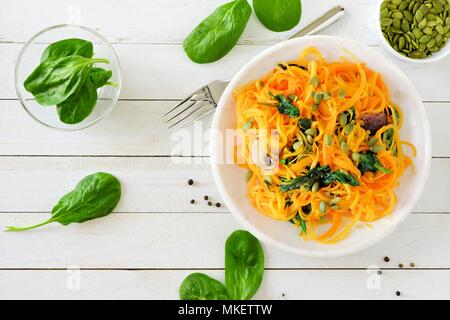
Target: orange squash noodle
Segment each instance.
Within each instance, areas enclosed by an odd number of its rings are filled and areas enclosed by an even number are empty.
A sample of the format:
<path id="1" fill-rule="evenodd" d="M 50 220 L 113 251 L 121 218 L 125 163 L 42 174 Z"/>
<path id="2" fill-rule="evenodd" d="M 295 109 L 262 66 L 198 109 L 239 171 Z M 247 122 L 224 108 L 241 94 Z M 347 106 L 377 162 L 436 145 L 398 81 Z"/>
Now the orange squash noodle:
<path id="1" fill-rule="evenodd" d="M 271 72 L 261 79 L 236 90 L 234 94 L 237 107 L 237 122 L 240 144 L 236 149 L 235 160 L 249 170 L 248 197 L 257 210 L 271 218 L 290 222 L 297 227 L 300 235 L 306 240 L 312 240 L 327 244 L 335 243 L 346 238 L 358 222 L 372 222 L 391 214 L 396 204 L 395 187 L 399 185 L 399 179 L 407 168 L 412 165 L 411 158 L 404 153 L 403 146 L 407 145 L 415 156 L 415 146 L 400 139 L 399 134 L 402 123 L 401 109 L 390 100 L 389 91 L 380 74 L 369 69 L 365 64 L 345 61 L 327 63 L 316 48 L 306 48 L 297 61 L 281 63 Z M 277 159 L 268 158 L 278 162 L 275 170 L 269 173 L 259 163 L 252 160 L 252 143 L 256 141 L 266 141 L 268 150 L 276 143 L 278 147 Z M 381 115 L 382 125 L 374 131 L 366 129 L 366 115 Z M 270 135 L 269 131 L 275 131 L 276 135 Z M 323 176 L 317 173 L 322 170 Z"/>

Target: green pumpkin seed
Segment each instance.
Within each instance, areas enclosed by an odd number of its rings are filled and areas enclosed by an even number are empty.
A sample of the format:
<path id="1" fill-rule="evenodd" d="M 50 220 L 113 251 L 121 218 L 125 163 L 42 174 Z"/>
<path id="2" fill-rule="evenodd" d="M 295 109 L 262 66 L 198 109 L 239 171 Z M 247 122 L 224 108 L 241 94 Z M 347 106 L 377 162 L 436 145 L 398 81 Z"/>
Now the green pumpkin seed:
<path id="1" fill-rule="evenodd" d="M 242 127 L 243 130 L 247 130 L 251 128 L 253 123 L 253 122 L 249 120 L 250 121 L 245 122 Z"/>
<path id="2" fill-rule="evenodd" d="M 442 24 L 438 24 L 435 26 L 435 30 L 440 34 L 443 35 L 444 33 L 444 28 Z"/>
<path id="3" fill-rule="evenodd" d="M 293 148 L 294 150 L 298 150 L 299 148 L 303 146 L 303 142 L 304 141 L 301 140 L 297 141 L 297 142 L 293 144 Z"/>
<path id="4" fill-rule="evenodd" d="M 386 27 L 390 26 L 393 22 L 394 21 L 390 18 L 384 18 L 379 22 L 381 22 L 381 26 Z"/>
<path id="5" fill-rule="evenodd" d="M 355 152 L 353 152 L 351 156 L 352 160 L 356 162 L 358 162 L 360 159 L 360 154 Z"/>
<path id="6" fill-rule="evenodd" d="M 332 136 L 329 134 L 328 133 L 325 137 L 325 142 L 327 146 L 331 146 L 333 142 L 332 140 Z"/>
<path id="7" fill-rule="evenodd" d="M 342 199 L 339 197 L 338 197 L 331 199 L 330 202 L 331 205 L 335 205 L 339 203 Z"/>
<path id="8" fill-rule="evenodd" d="M 348 120 L 346 115 L 343 113 L 341 113 L 339 117 L 339 122 L 342 127 L 343 127 L 347 124 Z"/>
<path id="9" fill-rule="evenodd" d="M 348 153 L 350 150 L 346 142 L 344 142 L 346 141 L 342 142 L 340 146 L 343 152 L 344 151 L 346 153 Z"/>
<path id="10" fill-rule="evenodd" d="M 354 129 L 354 125 L 350 123 L 351 124 L 347 124 L 344 129 L 344 130 L 347 135 L 351 133 Z"/>
<path id="11" fill-rule="evenodd" d="M 429 12 L 426 16 L 426 17 L 428 21 L 433 20 L 433 21 L 436 20 L 436 16 L 434 14 L 430 13 Z"/>
<path id="12" fill-rule="evenodd" d="M 423 29 L 425 26 L 426 28 L 427 22 L 426 18 L 424 18 L 419 22 L 418 27 L 419 29 Z"/>
<path id="13" fill-rule="evenodd" d="M 410 1 L 408 6 L 408 10 L 410 11 L 414 11 L 413 10 L 415 4 L 415 1 L 413 0 L 414 1 Z"/>
<path id="14" fill-rule="evenodd" d="M 307 142 L 312 145 L 314 142 L 313 137 L 309 135 L 307 135 Z"/>
<path id="15" fill-rule="evenodd" d="M 401 20 L 403 18 L 403 14 L 400 12 L 395 12 L 392 14 L 392 18 L 395 19 Z"/>
<path id="16" fill-rule="evenodd" d="M 394 19 L 392 24 L 394 28 L 399 29 L 401 28 L 401 20 L 399 19 Z"/>
<path id="17" fill-rule="evenodd" d="M 432 38 L 428 35 L 426 35 L 422 36 L 419 40 L 419 43 L 426 43 Z"/>
<path id="18" fill-rule="evenodd" d="M 400 50 L 402 50 L 405 46 L 405 44 L 406 42 L 404 37 L 400 37 L 398 44 Z"/>
<path id="19" fill-rule="evenodd" d="M 413 23 L 413 18 L 414 18 L 413 14 L 409 11 L 404 11 L 403 14 L 406 20 L 411 23 L 412 21 Z"/>
<path id="20" fill-rule="evenodd" d="M 421 21 L 424 17 L 422 11 L 418 10 L 417 12 L 416 10 L 415 17 L 415 18 L 417 21 Z"/>
<path id="21" fill-rule="evenodd" d="M 320 203 L 319 208 L 320 212 L 322 213 L 326 213 L 327 209 L 327 204 L 326 202 L 322 200 Z"/>
<path id="22" fill-rule="evenodd" d="M 423 33 L 427 35 L 431 35 L 429 36 L 433 35 L 433 31 L 430 27 L 426 27 L 423 29 Z"/>
<path id="23" fill-rule="evenodd" d="M 317 135 L 317 129 L 313 128 L 308 128 L 310 129 L 305 130 L 305 134 L 308 135 L 313 136 L 313 137 Z"/>
<path id="24" fill-rule="evenodd" d="M 428 49 L 429 48 L 433 48 L 435 45 L 436 44 L 435 39 L 431 39 L 427 44 Z"/>
<path id="25" fill-rule="evenodd" d="M 318 191 L 320 187 L 320 186 L 319 182 L 315 182 L 312 187 L 311 190 L 311 192 L 315 193 L 318 192 Z"/>
<path id="26" fill-rule="evenodd" d="M 414 35 L 416 39 L 420 38 L 423 34 L 419 28 L 417 27 L 415 27 L 412 31 L 412 32 Z"/>
<path id="27" fill-rule="evenodd" d="M 384 149 L 383 146 L 379 145 L 374 145 L 376 146 L 371 147 L 371 151 L 375 153 L 377 153 L 383 150 Z"/>
<path id="28" fill-rule="evenodd" d="M 398 9 L 402 11 L 406 9 L 407 8 L 409 4 L 408 1 L 404 0 L 405 1 L 402 1 L 398 7 Z"/>

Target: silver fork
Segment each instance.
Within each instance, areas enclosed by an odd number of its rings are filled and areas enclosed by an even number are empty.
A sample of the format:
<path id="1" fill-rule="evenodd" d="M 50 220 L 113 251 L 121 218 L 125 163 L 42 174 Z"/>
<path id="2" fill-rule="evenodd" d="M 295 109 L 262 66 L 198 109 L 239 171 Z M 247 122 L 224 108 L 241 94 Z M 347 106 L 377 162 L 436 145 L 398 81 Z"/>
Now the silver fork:
<path id="1" fill-rule="evenodd" d="M 216 80 L 204 86 L 193 93 L 177 105 L 162 116 L 169 128 L 183 128 L 189 126 L 195 121 L 200 119 L 215 110 L 218 102 L 229 82 L 230 81 L 224 81 Z M 342 18 L 345 13 L 344 8 L 340 6 L 336 6 L 331 9 L 315 20 L 306 26 L 300 31 L 289 38 L 290 39 L 313 34 L 321 30 Z"/>

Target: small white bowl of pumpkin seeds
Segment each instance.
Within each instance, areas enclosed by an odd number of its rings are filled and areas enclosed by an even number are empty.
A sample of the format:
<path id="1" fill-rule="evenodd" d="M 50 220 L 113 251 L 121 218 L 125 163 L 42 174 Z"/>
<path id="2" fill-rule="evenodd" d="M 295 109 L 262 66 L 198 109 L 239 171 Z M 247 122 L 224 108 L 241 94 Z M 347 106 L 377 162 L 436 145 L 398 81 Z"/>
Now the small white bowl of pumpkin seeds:
<path id="1" fill-rule="evenodd" d="M 379 13 L 379 32 L 381 41 L 388 51 L 398 58 L 404 61 L 419 63 L 431 63 L 442 59 L 450 55 L 450 0 L 380 0 L 378 9 Z"/>

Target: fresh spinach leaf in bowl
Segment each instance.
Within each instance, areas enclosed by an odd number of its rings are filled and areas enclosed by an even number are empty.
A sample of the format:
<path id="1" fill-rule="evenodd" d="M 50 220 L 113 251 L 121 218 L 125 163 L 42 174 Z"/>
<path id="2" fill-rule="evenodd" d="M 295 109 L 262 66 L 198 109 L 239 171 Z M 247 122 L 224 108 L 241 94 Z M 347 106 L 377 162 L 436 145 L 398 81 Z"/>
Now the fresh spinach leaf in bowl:
<path id="1" fill-rule="evenodd" d="M 96 104 L 98 98 L 96 90 L 106 85 L 116 85 L 112 82 L 109 82 L 112 76 L 112 71 L 93 66 L 97 63 L 109 63 L 108 59 L 93 58 L 93 46 L 92 42 L 81 39 L 72 38 L 59 41 L 52 44 L 46 48 L 41 56 L 41 61 L 37 68 L 32 72 L 24 82 L 25 89 L 32 94 L 38 103 L 44 106 L 51 106 L 56 105 L 59 118 L 63 122 L 67 124 L 76 124 L 81 122 L 91 114 Z"/>

